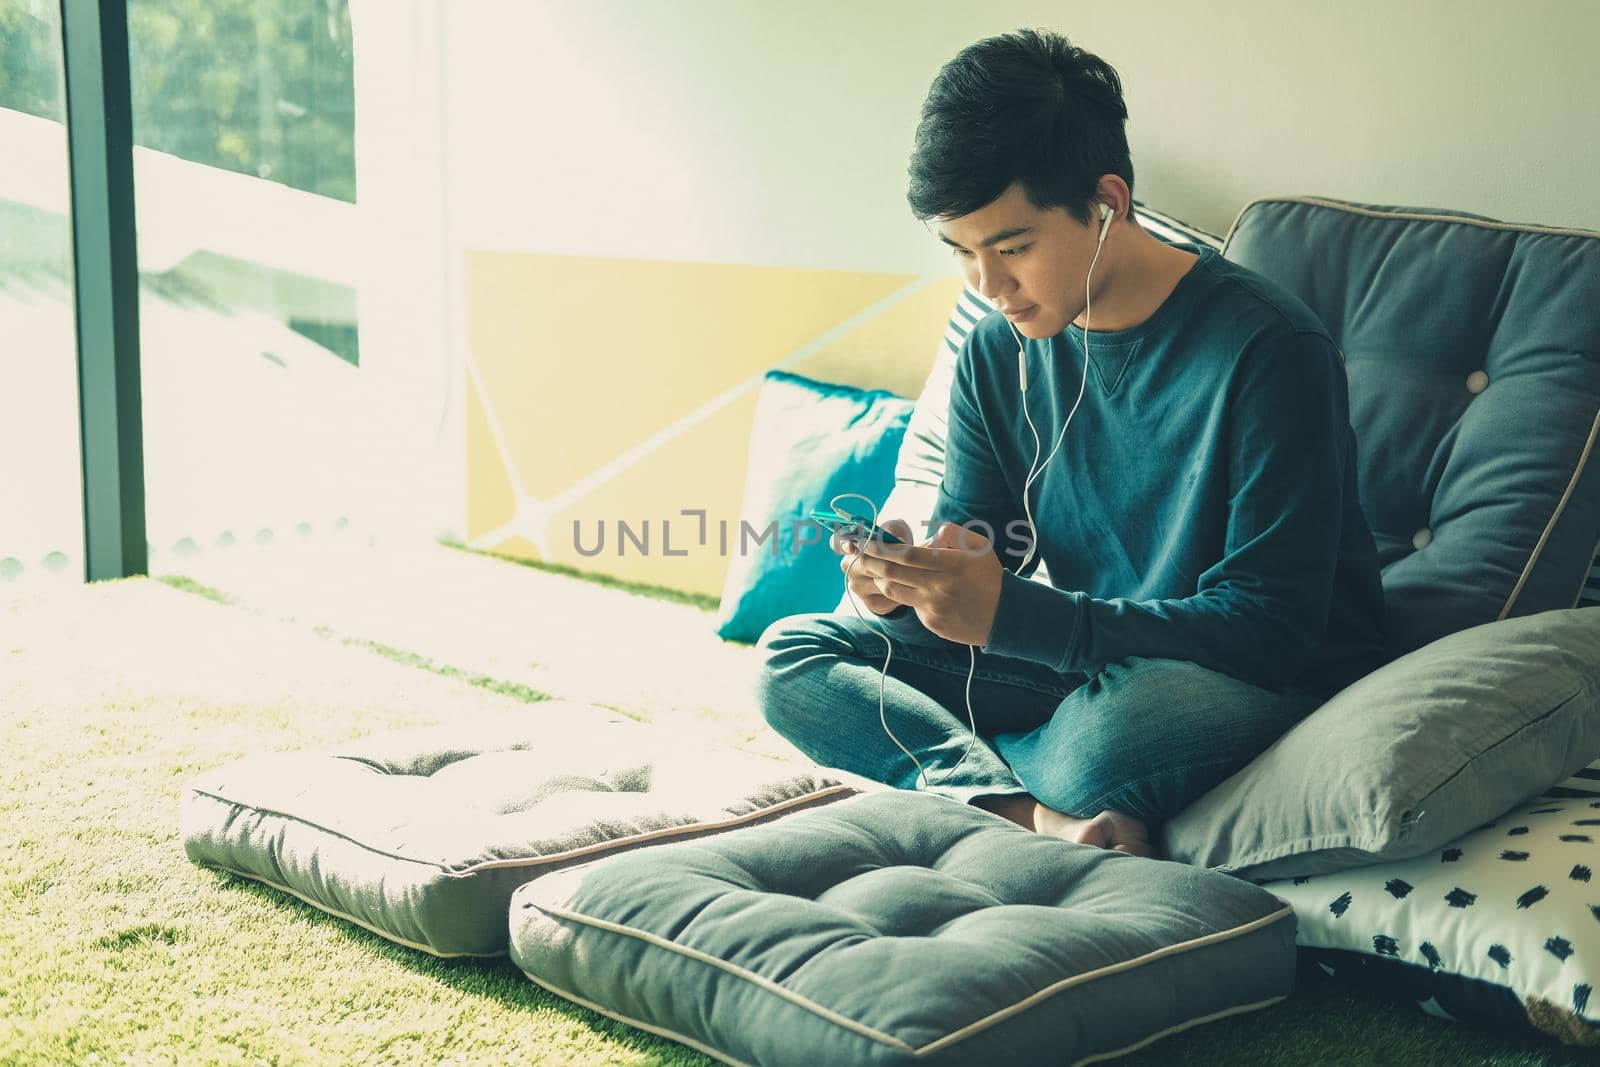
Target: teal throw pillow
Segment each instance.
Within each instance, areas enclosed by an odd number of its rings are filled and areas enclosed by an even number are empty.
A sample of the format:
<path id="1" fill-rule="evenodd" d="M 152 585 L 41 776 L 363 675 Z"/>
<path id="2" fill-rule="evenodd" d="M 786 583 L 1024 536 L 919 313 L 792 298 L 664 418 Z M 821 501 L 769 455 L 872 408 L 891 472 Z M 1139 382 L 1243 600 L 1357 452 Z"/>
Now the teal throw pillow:
<path id="1" fill-rule="evenodd" d="M 739 531 L 728 538 L 728 560 L 717 633 L 727 639 L 754 643 L 769 624 L 790 614 L 832 611 L 845 591 L 843 577 L 825 531 L 809 520 L 810 512 L 842 493 L 861 493 L 881 505 L 893 486 L 895 462 L 914 403 L 883 390 L 871 390 L 817 381 L 785 371 L 770 371 L 761 388 L 750 438 L 749 461 Z M 845 502 L 858 515 L 870 511 L 859 499 Z"/>

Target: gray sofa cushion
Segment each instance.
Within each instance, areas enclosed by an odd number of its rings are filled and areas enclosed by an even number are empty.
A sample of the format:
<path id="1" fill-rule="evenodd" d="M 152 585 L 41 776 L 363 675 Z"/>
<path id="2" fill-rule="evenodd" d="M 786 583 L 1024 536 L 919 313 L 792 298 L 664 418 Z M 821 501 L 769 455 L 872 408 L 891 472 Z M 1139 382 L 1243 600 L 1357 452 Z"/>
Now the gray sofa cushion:
<path id="1" fill-rule="evenodd" d="M 1490 620 L 1600 602 L 1600 577 L 1582 589 L 1592 570 L 1600 576 L 1600 284 L 1600 234 L 1504 224 L 1469 215 L 1306 198 L 1271 198 L 1247 204 L 1225 241 L 1140 206 L 1141 225 L 1161 239 L 1222 247 L 1226 256 L 1288 287 L 1320 315 L 1346 354 L 1363 505 L 1377 540 L 1396 654 L 1410 651 L 1448 633 Z M 897 464 L 896 486 L 882 512 L 920 524 L 931 513 L 943 471 L 948 401 L 957 354 L 972 326 L 992 309 L 969 288 L 953 308 L 942 345 L 910 421 Z"/>
<path id="2" fill-rule="evenodd" d="M 1226 241 L 1225 256 L 1288 287 L 1321 317 L 1346 358 L 1363 506 L 1376 538 L 1396 652 L 1411 651 L 1456 630 L 1488 621 L 1575 606 L 1600 542 L 1600 270 L 1600 234 L 1505 224 L 1476 216 L 1306 198 L 1269 198 L 1245 206 Z"/>
<path id="3" fill-rule="evenodd" d="M 181 833 L 187 855 L 195 863 L 264 882 L 391 940 L 441 956 L 496 955 L 505 952 L 507 905 L 516 886 L 554 870 L 626 849 L 720 832 L 848 797 L 857 791 L 837 775 L 781 765 L 761 757 L 664 746 L 659 733 L 625 722 L 592 726 L 575 723 L 596 713 L 586 706 L 540 705 L 541 724 L 512 734 L 480 735 L 457 727 L 385 735 L 325 751 L 258 755 L 203 775 L 186 789 L 181 808 Z"/>
<path id="4" fill-rule="evenodd" d="M 1130 1050 L 1163 1034 L 1271 1004 L 1289 993 L 1294 971 L 1293 913 L 1269 894 L 1241 881 L 1172 863 L 1140 859 L 1027 832 L 980 810 L 922 793 L 888 792 L 863 796 L 759 828 L 617 857 L 547 876 L 520 889 L 511 904 L 512 958 L 535 982 L 573 1001 L 732 1062 L 768 1065 L 1082 1063 Z"/>
<path id="5" fill-rule="evenodd" d="M 1245 767 L 1177 815 L 1164 828 L 1166 850 L 1172 858 L 1259 879 L 1310 875 L 1425 854 L 1528 799 L 1600 756 L 1600 611 L 1577 609 L 1486 624 L 1449 636 L 1389 664 L 1340 692 Z"/>

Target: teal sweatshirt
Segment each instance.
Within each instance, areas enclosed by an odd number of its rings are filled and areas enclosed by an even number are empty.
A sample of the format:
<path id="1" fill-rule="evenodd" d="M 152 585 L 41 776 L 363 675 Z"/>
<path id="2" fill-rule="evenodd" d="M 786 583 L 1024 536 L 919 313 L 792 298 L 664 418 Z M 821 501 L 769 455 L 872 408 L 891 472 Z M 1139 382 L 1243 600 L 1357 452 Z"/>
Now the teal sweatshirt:
<path id="1" fill-rule="evenodd" d="M 997 613 L 985 650 L 1087 675 L 1127 656 L 1184 660 L 1272 690 L 1291 685 L 1324 697 L 1379 666 L 1386 659 L 1382 597 L 1374 541 L 1360 506 L 1343 358 L 1317 316 L 1289 291 L 1201 246 L 1182 245 L 1200 257 L 1151 317 L 1126 331 L 1089 332 L 1089 382 L 1060 449 L 1032 486 L 1033 513 L 1051 586 L 1017 575 L 1028 541 L 1021 494 L 1036 448 L 1021 407 L 1016 339 L 1002 315 L 992 314 L 975 325 L 959 353 L 950 403 L 946 467 L 933 521 L 980 522 L 1005 567 Z M 1078 395 L 1085 359 L 1085 331 L 1071 324 L 1052 339 L 1027 341 L 1029 414 L 1047 455 Z M 891 632 L 911 637 L 922 625 L 907 608 L 886 617 Z"/>

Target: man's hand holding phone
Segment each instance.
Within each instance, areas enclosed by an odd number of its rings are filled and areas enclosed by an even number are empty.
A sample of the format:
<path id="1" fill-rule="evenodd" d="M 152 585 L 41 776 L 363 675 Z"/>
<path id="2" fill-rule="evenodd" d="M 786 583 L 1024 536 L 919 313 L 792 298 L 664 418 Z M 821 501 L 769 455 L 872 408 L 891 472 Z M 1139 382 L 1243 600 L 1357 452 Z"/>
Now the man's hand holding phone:
<path id="1" fill-rule="evenodd" d="M 859 527 L 846 527 L 834 531 L 830 537 L 830 548 L 841 555 L 840 566 L 845 575 L 848 591 L 867 609 L 878 615 L 887 615 L 902 605 L 883 594 L 880 582 L 868 573 L 865 568 L 856 564 L 860 553 L 860 543 L 866 532 Z M 912 544 L 912 533 L 909 523 L 899 519 L 889 519 L 882 524 L 882 528 L 900 539 L 902 546 L 884 545 L 888 550 L 903 549 Z"/>
<path id="2" fill-rule="evenodd" d="M 997 612 L 1004 572 L 989 540 L 979 533 L 944 521 L 926 543 L 910 545 L 910 529 L 903 524 L 897 530 L 886 525 L 906 544 L 889 544 L 877 539 L 845 548 L 861 555 L 845 555 L 849 588 L 878 615 L 886 615 L 900 605 L 910 606 L 927 630 L 950 641 L 976 646 L 987 645 Z"/>

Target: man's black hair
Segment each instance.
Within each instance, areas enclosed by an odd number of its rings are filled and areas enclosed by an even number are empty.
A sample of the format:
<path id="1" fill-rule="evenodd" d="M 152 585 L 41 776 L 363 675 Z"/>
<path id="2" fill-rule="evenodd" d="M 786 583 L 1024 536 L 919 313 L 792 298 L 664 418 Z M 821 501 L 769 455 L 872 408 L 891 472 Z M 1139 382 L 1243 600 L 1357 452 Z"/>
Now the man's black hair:
<path id="1" fill-rule="evenodd" d="M 1118 73 L 1106 62 L 1051 31 L 1026 29 L 974 42 L 945 64 L 934 80 L 922 108 L 909 167 L 908 201 L 917 219 L 962 217 L 996 200 L 1015 182 L 1021 182 L 1031 203 L 1040 208 L 1060 207 L 1086 225 L 1101 175 L 1117 174 L 1132 188 L 1134 175 L 1125 133 L 1127 114 Z"/>

